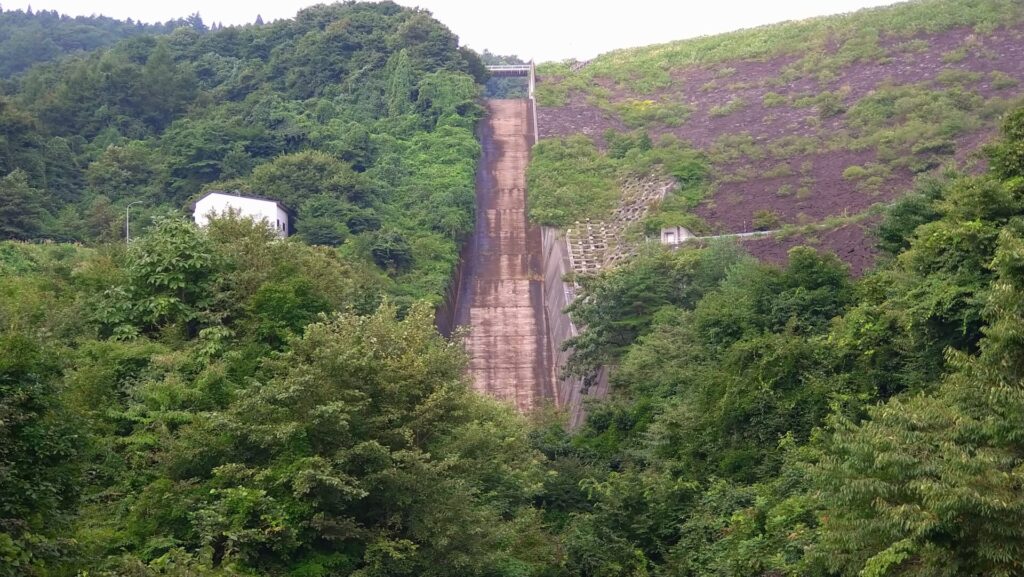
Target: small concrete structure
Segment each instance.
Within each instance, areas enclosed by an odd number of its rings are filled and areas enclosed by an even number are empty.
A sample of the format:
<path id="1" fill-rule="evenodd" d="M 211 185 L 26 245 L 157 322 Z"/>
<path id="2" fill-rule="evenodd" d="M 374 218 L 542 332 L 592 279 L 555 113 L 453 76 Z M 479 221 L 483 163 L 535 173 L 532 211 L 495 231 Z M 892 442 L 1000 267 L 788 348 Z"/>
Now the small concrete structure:
<path id="1" fill-rule="evenodd" d="M 281 238 L 287 237 L 292 231 L 291 213 L 284 205 L 277 201 L 270 199 L 230 194 L 223 192 L 215 191 L 207 194 L 193 204 L 194 218 L 197 225 L 203 227 L 209 223 L 210 219 L 231 214 L 236 214 L 243 218 L 251 218 L 256 222 L 262 221 Z"/>
<path id="2" fill-rule="evenodd" d="M 691 238 L 695 238 L 695 236 L 687 229 L 683 227 L 664 227 L 661 231 L 660 243 L 672 246 L 680 244 Z"/>

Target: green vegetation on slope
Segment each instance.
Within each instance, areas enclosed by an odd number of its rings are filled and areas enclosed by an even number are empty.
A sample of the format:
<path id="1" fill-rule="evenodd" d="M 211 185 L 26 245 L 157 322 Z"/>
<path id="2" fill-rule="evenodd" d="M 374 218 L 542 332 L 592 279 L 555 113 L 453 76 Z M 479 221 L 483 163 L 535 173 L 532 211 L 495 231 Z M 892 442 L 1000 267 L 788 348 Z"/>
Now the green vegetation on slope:
<path id="1" fill-rule="evenodd" d="M 706 192 L 707 165 L 704 156 L 674 138 L 666 137 L 655 143 L 642 131 L 622 134 L 610 131 L 604 136 L 609 148 L 600 151 L 592 140 L 582 135 L 559 139 L 545 139 L 533 147 L 527 173 L 527 184 L 529 192 L 529 218 L 542 225 L 563 227 L 588 219 L 600 220 L 608 217 L 620 201 L 619 182 L 626 177 L 662 174 L 672 176 L 680 186 L 674 190 L 652 218 L 651 224 L 678 225 L 701 226 L 688 211 Z"/>
<path id="2" fill-rule="evenodd" d="M 3 238 L 101 242 L 116 239 L 123 229 L 125 208 L 135 200 L 133 226 L 144 226 L 155 216 L 179 211 L 204 191 L 221 189 L 277 198 L 297 211 L 297 234 L 310 243 L 338 246 L 352 258 L 374 262 L 397 281 L 395 294 L 404 307 L 417 297 L 438 298 L 444 291 L 457 258 L 457 240 L 472 228 L 473 180 L 479 149 L 473 135 L 483 71 L 477 56 L 457 46 L 457 38 L 426 13 L 389 4 L 346 3 L 305 9 L 294 18 L 267 25 L 210 30 L 182 27 L 165 36 L 138 35 L 107 49 L 33 68 L 15 80 L 0 101 L 0 197 L 25 209 L 0 213 Z"/>
<path id="3" fill-rule="evenodd" d="M 696 210 L 717 232 L 748 231 L 753 221 L 805 227 L 835 217 L 866 213 L 874 204 L 888 202 L 903 194 L 914 176 L 963 159 L 996 130 L 999 117 L 1021 102 L 1020 79 L 1024 74 L 1018 50 L 1024 34 L 1023 4 L 1001 0 L 918 0 L 887 7 L 609 53 L 572 72 L 566 63 L 541 66 L 538 90 L 542 131 L 564 138 L 578 132 L 593 134 L 623 126 L 647 131 L 653 139 L 670 134 L 707 153 L 714 191 Z M 860 241 L 857 256 L 861 261 L 867 245 Z"/>
<path id="4" fill-rule="evenodd" d="M 599 364 L 614 364 L 612 398 L 593 405 L 584 430 L 570 439 L 552 465 L 576 476 L 588 499 L 584 508 L 553 505 L 547 512 L 560 522 L 568 560 L 576 575 L 914 575 L 1017 574 L 1024 563 L 1020 519 L 1024 506 L 1018 489 L 1024 453 L 1020 440 L 1020 417 L 1024 408 L 1019 369 L 1022 242 L 1024 237 L 1024 112 L 1021 108 L 1006 120 L 1002 140 L 987 150 L 992 169 L 982 175 L 949 174 L 923 181 L 916 192 L 890 209 L 878 232 L 888 256 L 877 271 L 854 283 L 839 260 L 802 246 L 791 250 L 786 268 L 761 265 L 730 245 L 646 254 L 617 269 L 582 279 L 583 293 L 572 308 L 586 330 L 576 339 L 572 369 L 585 375 Z"/>
<path id="5" fill-rule="evenodd" d="M 590 91 L 596 78 L 610 78 L 623 88 L 640 95 L 670 85 L 672 70 L 684 67 L 713 64 L 742 59 L 759 59 L 784 55 L 805 55 L 793 67 L 793 74 L 806 75 L 836 68 L 850 62 L 878 57 L 878 31 L 904 37 L 924 32 L 936 32 L 959 26 L 969 26 L 987 30 L 1019 20 L 1022 16 L 1019 3 L 1012 0 L 914 0 L 891 7 L 865 9 L 854 13 L 771 25 L 740 31 L 646 47 L 617 50 L 597 57 L 581 70 L 571 73 L 567 63 L 544 63 L 537 72 L 547 79 L 553 77 L 559 80 L 538 84 L 537 95 L 540 104 L 548 106 L 564 104 L 570 90 Z M 838 46 L 839 50 L 828 50 L 828 46 Z M 794 78 L 779 78 L 783 83 Z"/>

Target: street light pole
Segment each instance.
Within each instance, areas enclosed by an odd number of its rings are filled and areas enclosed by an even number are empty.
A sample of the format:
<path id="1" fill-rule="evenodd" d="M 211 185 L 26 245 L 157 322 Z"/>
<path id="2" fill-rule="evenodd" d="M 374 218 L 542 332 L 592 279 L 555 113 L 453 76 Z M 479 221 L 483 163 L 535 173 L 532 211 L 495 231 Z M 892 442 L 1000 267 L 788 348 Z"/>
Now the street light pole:
<path id="1" fill-rule="evenodd" d="M 126 208 L 126 245 L 130 240 L 130 209 L 133 205 L 142 203 L 144 201 L 134 201 L 128 204 Z"/>

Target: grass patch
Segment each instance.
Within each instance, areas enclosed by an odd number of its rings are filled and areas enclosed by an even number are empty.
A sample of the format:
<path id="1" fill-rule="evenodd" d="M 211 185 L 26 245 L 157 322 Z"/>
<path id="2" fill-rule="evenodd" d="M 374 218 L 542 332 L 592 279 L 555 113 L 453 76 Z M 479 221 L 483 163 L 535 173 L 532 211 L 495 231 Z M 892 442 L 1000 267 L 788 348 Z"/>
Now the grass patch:
<path id="1" fill-rule="evenodd" d="M 762 106 L 766 108 L 771 108 L 780 107 L 786 105 L 787 101 L 786 97 L 780 94 L 773 92 L 767 92 L 762 97 Z"/>
<path id="2" fill-rule="evenodd" d="M 672 127 L 681 125 L 692 113 L 692 107 L 678 102 L 630 99 L 622 102 L 617 102 L 610 105 L 612 109 L 626 125 L 632 128 L 648 128 L 660 125 Z"/>
<path id="3" fill-rule="evenodd" d="M 968 54 L 967 48 L 963 47 L 959 47 L 959 48 L 944 52 L 941 57 L 943 62 L 948 64 L 959 63 L 966 59 Z"/>
<path id="4" fill-rule="evenodd" d="M 582 135 L 575 135 L 567 138 L 544 140 L 534 146 L 527 176 L 529 217 L 534 221 L 541 224 L 562 227 L 579 220 L 601 217 L 611 211 L 618 201 L 619 193 L 615 175 L 616 169 L 615 163 L 599 151 L 591 139 Z"/>
<path id="5" fill-rule="evenodd" d="M 859 165 L 848 166 L 843 172 L 842 176 L 845 180 L 855 182 L 859 191 L 877 192 L 892 175 L 892 171 L 890 167 L 884 164 L 872 163 L 863 166 Z"/>
<path id="6" fill-rule="evenodd" d="M 783 162 L 771 168 L 763 173 L 764 178 L 776 178 L 792 176 L 794 175 L 794 171 L 788 162 Z"/>
<path id="7" fill-rule="evenodd" d="M 755 231 L 765 231 L 778 228 L 781 224 L 781 218 L 776 212 L 766 209 L 755 211 L 752 218 L 752 225 Z"/>
<path id="8" fill-rule="evenodd" d="M 938 91 L 930 89 L 924 84 L 883 87 L 854 104 L 847 112 L 846 119 L 853 139 L 849 145 L 851 149 L 862 150 L 874 147 L 881 162 L 891 162 L 907 155 L 912 147 L 924 142 L 953 138 L 977 129 L 981 124 L 985 103 L 978 94 L 956 87 Z"/>
<path id="9" fill-rule="evenodd" d="M 709 116 L 714 117 L 722 117 L 727 116 L 746 107 L 746 101 L 739 97 L 734 97 L 733 99 L 723 104 L 712 107 L 709 111 Z"/>
<path id="10" fill-rule="evenodd" d="M 978 83 L 982 79 L 984 75 L 981 73 L 952 68 L 947 68 L 938 73 L 935 79 L 937 83 L 947 86 L 957 86 L 964 87 Z"/>
<path id="11" fill-rule="evenodd" d="M 605 219 L 616 207 L 620 198 L 619 182 L 627 177 L 660 174 L 671 176 L 679 185 L 672 202 L 667 201 L 658 209 L 665 214 L 675 212 L 677 220 L 706 195 L 709 171 L 707 157 L 670 135 L 655 143 L 642 131 L 624 134 L 610 131 L 604 136 L 609 145 L 607 153 L 599 150 L 591 139 L 582 135 L 544 140 L 534 146 L 527 175 L 529 217 L 533 222 L 544 225 L 562 227 L 587 219 Z"/>
<path id="12" fill-rule="evenodd" d="M 927 52 L 930 48 L 930 44 L 927 40 L 921 39 L 914 39 L 907 41 L 896 44 L 893 48 L 893 51 L 899 53 L 917 54 Z"/>
<path id="13" fill-rule="evenodd" d="M 990 73 L 990 80 L 992 87 L 996 90 L 1003 90 L 1017 87 L 1019 83 L 1016 79 L 1002 71 L 994 71 Z"/>

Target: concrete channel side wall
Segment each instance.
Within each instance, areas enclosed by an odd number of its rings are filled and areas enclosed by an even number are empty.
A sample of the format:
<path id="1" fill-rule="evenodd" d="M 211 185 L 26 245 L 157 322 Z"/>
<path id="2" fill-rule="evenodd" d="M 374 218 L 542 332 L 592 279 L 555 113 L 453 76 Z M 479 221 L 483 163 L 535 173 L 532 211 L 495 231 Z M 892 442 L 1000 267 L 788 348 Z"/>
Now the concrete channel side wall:
<path id="1" fill-rule="evenodd" d="M 464 281 L 471 275 L 472 257 L 477 249 L 475 231 L 470 233 L 464 238 L 460 239 L 461 248 L 452 279 L 442 301 L 435 310 L 435 326 L 442 335 L 449 338 L 453 335 L 460 322 L 458 315 L 460 299 L 464 297 Z M 481 143 L 487 135 L 482 125 L 486 123 L 485 119 L 478 122 L 475 131 L 477 141 Z M 477 174 L 478 181 L 480 171 L 487 169 L 483 166 L 483 157 L 478 159 Z M 473 220 L 476 224 L 478 207 L 474 206 Z M 462 319 L 465 323 L 469 319 Z"/>
<path id="2" fill-rule="evenodd" d="M 551 345 L 553 349 L 552 359 L 555 368 L 557 405 L 569 414 L 569 427 L 574 429 L 582 425 L 586 416 L 584 402 L 587 397 L 601 398 L 608 394 L 608 375 L 606 369 L 602 369 L 587 389 L 583 379 L 576 377 L 561 378 L 562 370 L 571 355 L 571 350 L 562 351 L 562 344 L 577 334 L 577 328 L 569 316 L 563 311 L 570 303 L 573 288 L 562 279 L 570 271 L 568 247 L 563 234 L 558 228 L 542 227 L 542 251 L 544 266 L 544 300 Z"/>
<path id="3" fill-rule="evenodd" d="M 451 282 L 442 301 L 437 307 L 435 311 L 435 325 L 439 333 L 448 338 L 452 336 L 456 327 L 456 314 L 459 296 L 462 291 L 462 285 L 464 278 L 464 261 L 460 254 L 460 259 L 455 268 Z M 463 244 L 469 241 L 464 239 Z"/>
<path id="4" fill-rule="evenodd" d="M 608 371 L 602 368 L 589 388 L 585 389 L 586 383 L 579 377 L 562 378 L 562 372 L 571 354 L 570 350 L 562 351 L 563 343 L 577 334 L 577 328 L 565 310 L 570 303 L 573 288 L 562 280 L 571 269 L 568 245 L 561 230 L 551 227 L 541 227 L 542 263 L 544 274 L 544 304 L 546 320 L 552 351 L 551 357 L 554 371 L 556 403 L 558 407 L 568 413 L 570 429 L 578 428 L 586 419 L 584 399 L 588 397 L 602 398 L 608 394 Z M 537 109 L 533 89 L 533 78 L 531 74 L 531 83 L 529 97 L 531 146 L 538 141 Z"/>

